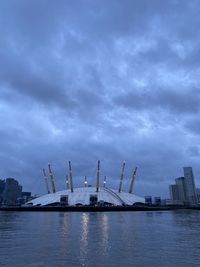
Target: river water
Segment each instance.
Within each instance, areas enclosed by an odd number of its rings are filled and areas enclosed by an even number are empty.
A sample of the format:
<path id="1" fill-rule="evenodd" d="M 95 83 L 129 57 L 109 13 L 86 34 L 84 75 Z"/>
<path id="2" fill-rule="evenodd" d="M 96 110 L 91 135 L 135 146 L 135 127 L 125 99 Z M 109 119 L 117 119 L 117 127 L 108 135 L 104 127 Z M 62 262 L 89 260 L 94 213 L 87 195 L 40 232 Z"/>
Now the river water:
<path id="1" fill-rule="evenodd" d="M 104 266 L 102 267 L 131 266 L 166 267 L 200 266 L 200 211 L 174 211 L 152 212 L 41 212 L 6 212 L 0 211 L 0 266 L 17 267 L 30 266 L 40 267 L 82 266 L 93 267 Z"/>

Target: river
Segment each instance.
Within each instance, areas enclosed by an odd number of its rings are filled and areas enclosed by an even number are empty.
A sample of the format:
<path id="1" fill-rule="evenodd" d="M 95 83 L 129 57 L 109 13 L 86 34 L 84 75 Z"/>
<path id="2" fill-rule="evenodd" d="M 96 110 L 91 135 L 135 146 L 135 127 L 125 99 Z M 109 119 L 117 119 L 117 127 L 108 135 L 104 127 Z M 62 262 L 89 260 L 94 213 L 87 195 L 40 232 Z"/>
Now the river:
<path id="1" fill-rule="evenodd" d="M 17 267 L 46 267 L 79 266 L 96 267 L 100 266 L 107 267 L 125 266 L 144 267 L 155 267 L 159 266 L 164 267 L 169 267 L 200 266 L 200 211 L 183 211 L 141 212 L 4 212 L 0 211 L 0 266 Z"/>

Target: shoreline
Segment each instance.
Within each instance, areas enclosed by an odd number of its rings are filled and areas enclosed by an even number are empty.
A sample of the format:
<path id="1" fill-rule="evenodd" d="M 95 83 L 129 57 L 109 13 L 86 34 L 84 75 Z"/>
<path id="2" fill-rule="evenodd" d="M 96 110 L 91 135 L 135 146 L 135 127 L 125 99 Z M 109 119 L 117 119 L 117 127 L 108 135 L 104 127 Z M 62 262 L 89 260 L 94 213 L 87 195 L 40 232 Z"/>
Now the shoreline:
<path id="1" fill-rule="evenodd" d="M 28 207 L 10 206 L 8 207 L 0 207 L 0 211 L 9 211 L 30 212 L 36 212 L 40 211 L 45 212 L 61 212 L 59 211 L 66 212 L 104 212 L 125 211 L 164 211 L 185 210 L 200 210 L 200 207 L 185 207 L 169 206 L 163 207 L 153 206 L 149 207 L 125 206 L 114 206 L 110 207 L 90 206 L 77 206 L 79 207 L 73 206 L 58 206 Z"/>

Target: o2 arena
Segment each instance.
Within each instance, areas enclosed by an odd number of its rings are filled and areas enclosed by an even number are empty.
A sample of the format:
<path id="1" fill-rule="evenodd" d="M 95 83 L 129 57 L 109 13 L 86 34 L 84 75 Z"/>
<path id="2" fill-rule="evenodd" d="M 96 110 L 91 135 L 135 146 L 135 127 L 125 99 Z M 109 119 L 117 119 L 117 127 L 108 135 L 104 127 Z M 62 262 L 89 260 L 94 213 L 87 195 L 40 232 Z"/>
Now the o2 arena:
<path id="1" fill-rule="evenodd" d="M 124 206 L 132 206 L 137 204 L 141 204 L 145 203 L 144 198 L 137 196 L 132 193 L 137 169 L 136 167 L 134 171 L 130 183 L 129 192 L 122 192 L 122 185 L 124 176 L 125 162 L 123 162 L 122 169 L 119 181 L 119 189 L 117 190 L 111 189 L 106 186 L 106 176 L 104 176 L 103 186 L 100 188 L 100 161 L 98 161 L 97 173 L 96 180 L 96 187 L 88 186 L 87 177 L 85 177 L 84 187 L 74 188 L 73 185 L 72 171 L 71 162 L 69 162 L 69 175 L 66 176 L 66 190 L 56 191 L 54 176 L 52 172 L 50 164 L 48 164 L 49 175 L 52 189 L 51 193 L 47 176 L 44 168 L 43 171 L 47 192 L 47 194 L 34 199 L 26 203 L 26 206 L 45 207 L 52 206 L 61 207 L 65 206 L 72 207 L 104 207 L 117 206 L 115 207 Z"/>

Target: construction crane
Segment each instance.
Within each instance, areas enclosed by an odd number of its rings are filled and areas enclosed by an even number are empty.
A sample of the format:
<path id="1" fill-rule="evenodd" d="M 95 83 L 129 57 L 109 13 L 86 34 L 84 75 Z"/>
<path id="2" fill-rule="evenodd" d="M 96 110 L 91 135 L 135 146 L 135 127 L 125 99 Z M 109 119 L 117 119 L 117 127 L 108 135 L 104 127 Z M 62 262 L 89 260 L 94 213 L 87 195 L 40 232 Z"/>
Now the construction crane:
<path id="1" fill-rule="evenodd" d="M 44 167 L 43 169 L 43 173 L 46 187 L 48 195 L 49 193 L 50 195 L 50 191 L 47 177 Z"/>
<path id="2" fill-rule="evenodd" d="M 72 172 L 71 161 L 69 161 L 69 170 L 70 182 L 71 192 L 73 192 L 73 185 Z"/>
<path id="3" fill-rule="evenodd" d="M 125 161 L 124 161 L 122 166 L 122 170 L 120 178 L 119 188 L 118 192 L 120 193 L 122 189 L 122 183 L 124 175 L 125 163 Z"/>
<path id="4" fill-rule="evenodd" d="M 56 193 L 56 189 L 55 185 L 54 178 L 51 168 L 50 163 L 48 165 L 50 180 L 51 178 L 52 189 L 53 193 Z"/>
<path id="5" fill-rule="evenodd" d="M 97 178 L 96 187 L 96 192 L 99 192 L 99 184 L 100 170 L 100 160 L 98 160 L 97 174 Z"/>
<path id="6" fill-rule="evenodd" d="M 129 191 L 130 195 L 132 193 L 135 180 L 136 173 L 137 171 L 137 167 L 136 167 L 133 173 L 130 186 Z"/>

